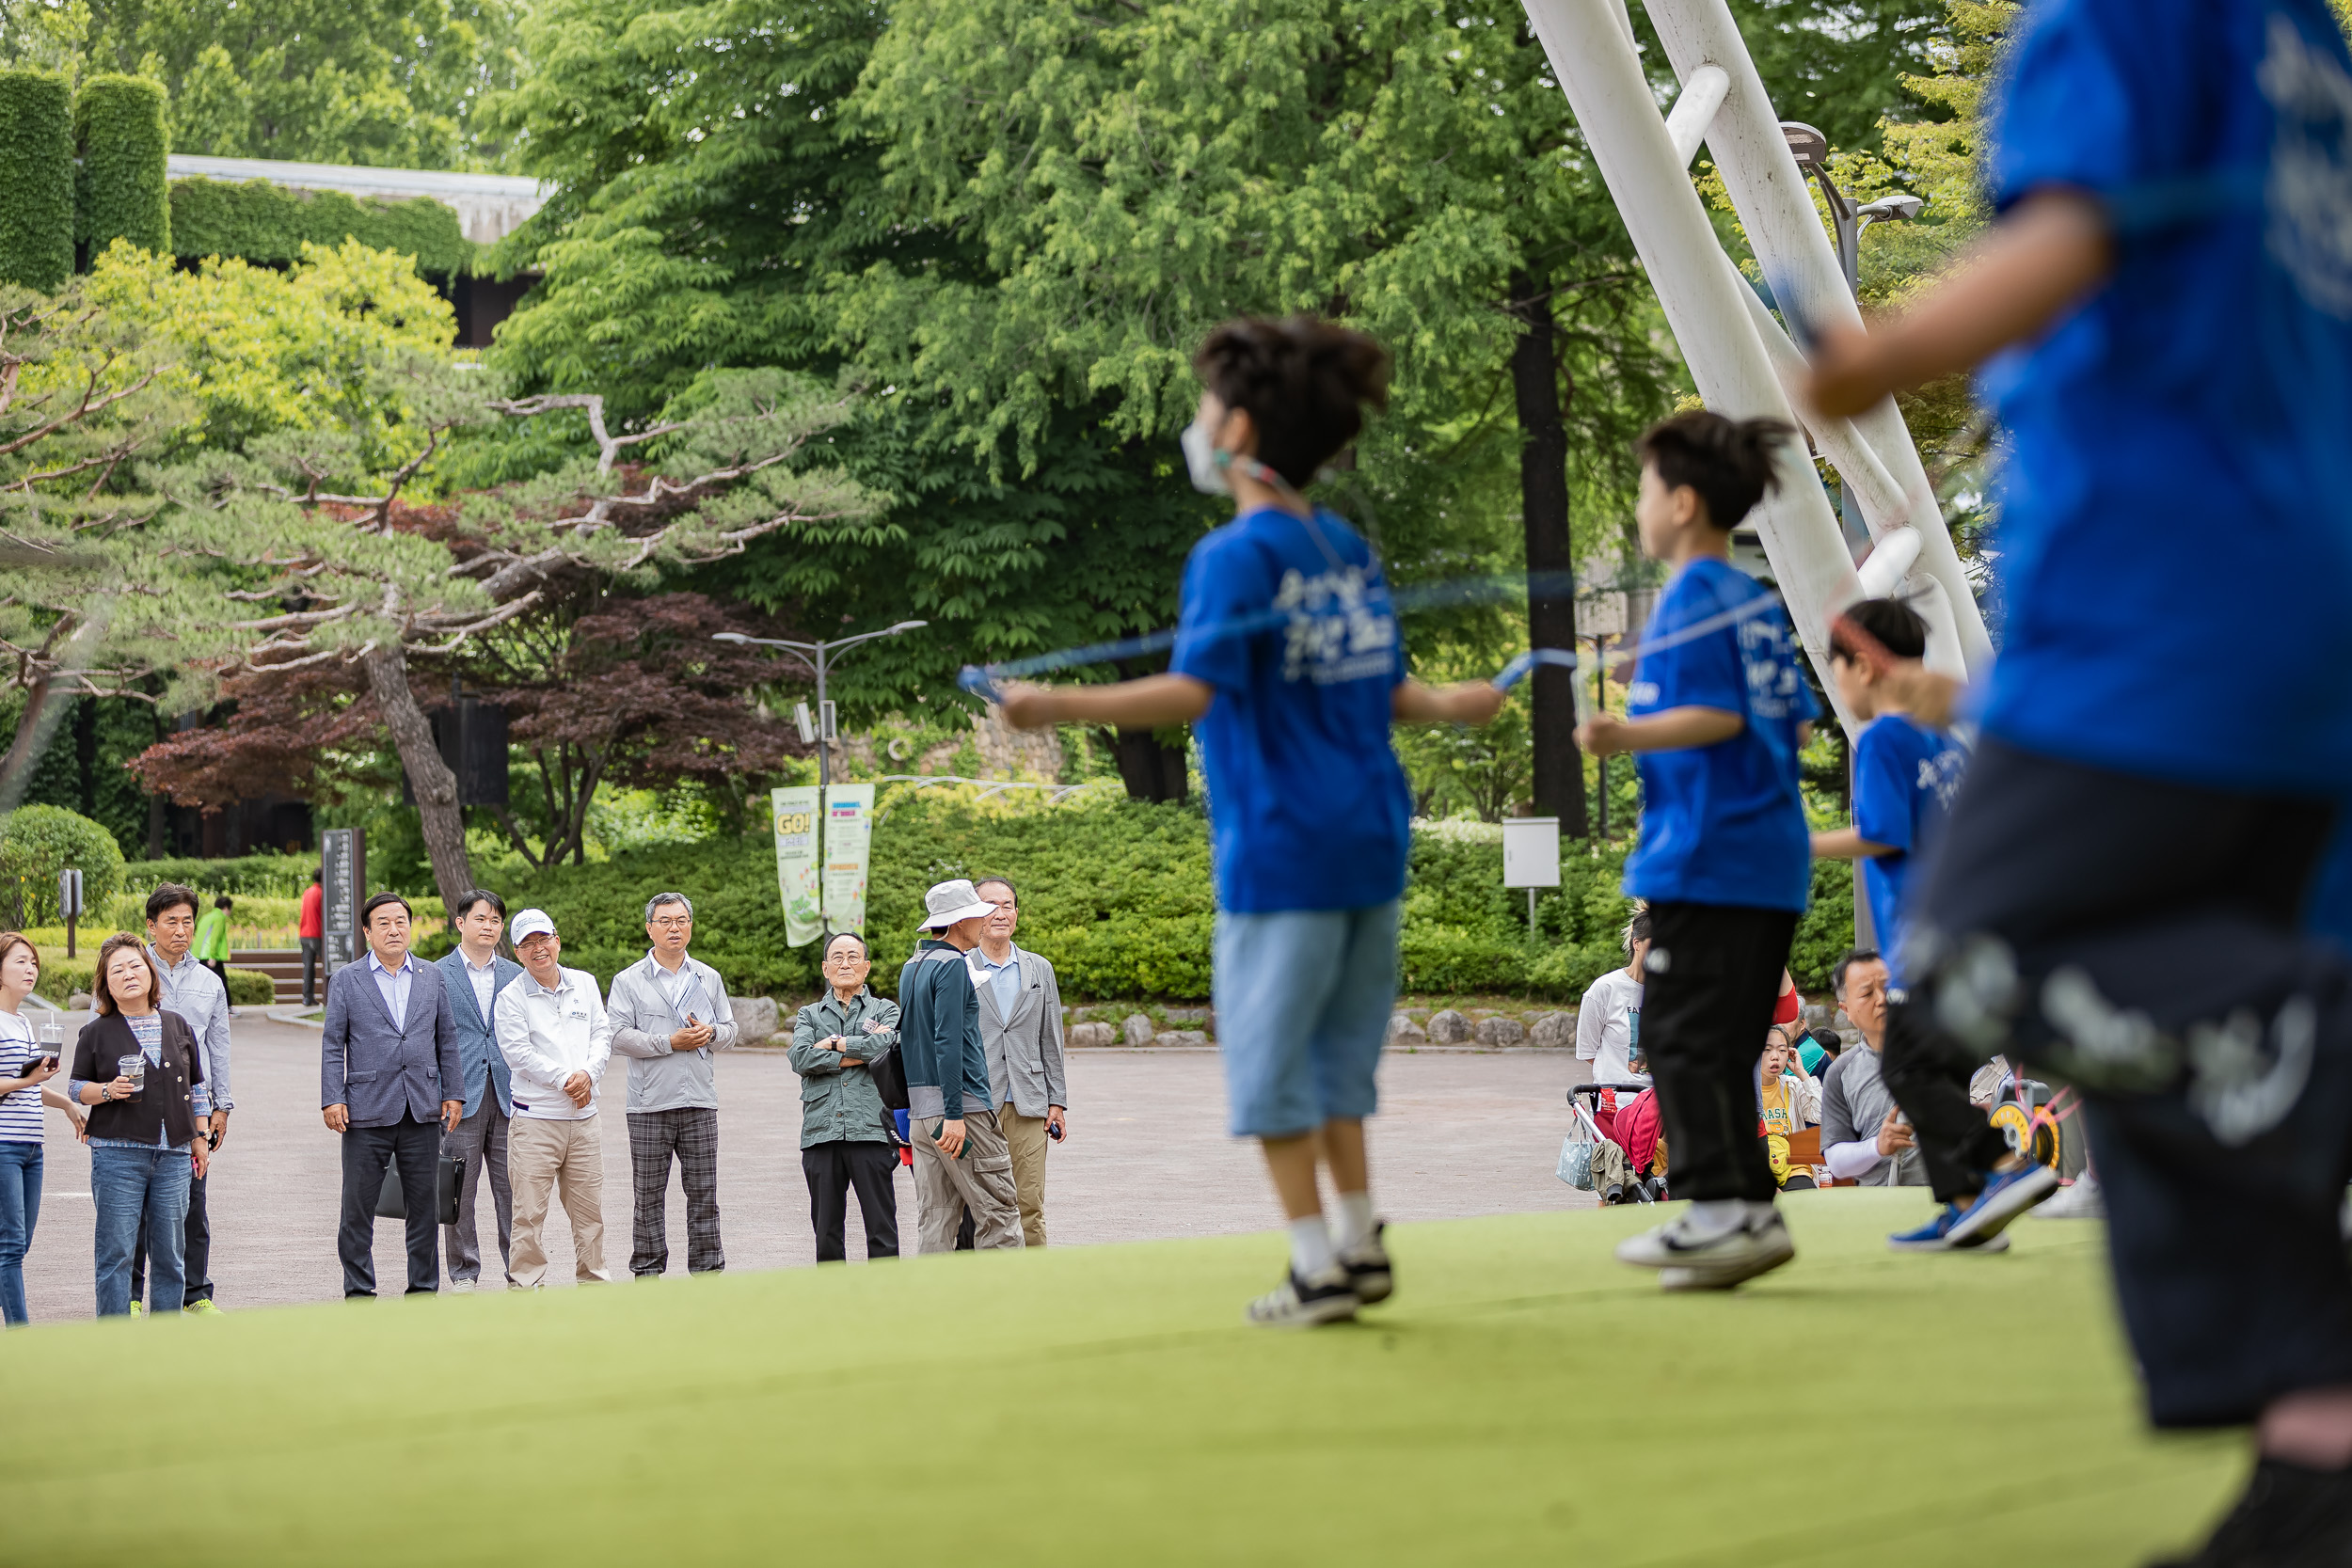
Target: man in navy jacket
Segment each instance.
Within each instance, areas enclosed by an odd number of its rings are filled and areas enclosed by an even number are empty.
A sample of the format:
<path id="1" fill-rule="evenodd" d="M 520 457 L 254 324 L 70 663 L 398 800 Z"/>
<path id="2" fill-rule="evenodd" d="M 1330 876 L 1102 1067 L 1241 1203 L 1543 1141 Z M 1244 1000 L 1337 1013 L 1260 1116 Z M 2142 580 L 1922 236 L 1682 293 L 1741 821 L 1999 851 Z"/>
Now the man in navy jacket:
<path id="1" fill-rule="evenodd" d="M 520 965 L 496 952 L 505 918 L 502 900 L 493 893 L 474 888 L 459 895 L 454 915 L 459 946 L 437 961 L 455 1023 L 465 1096 L 462 1119 L 442 1142 L 443 1156 L 464 1163 L 456 1224 L 443 1227 L 443 1248 L 452 1291 L 463 1293 L 475 1290 L 483 1266 L 477 1233 L 478 1191 L 485 1173 L 492 1193 L 499 1247 L 508 1287 L 515 1285 L 511 1265 L 512 1199 L 508 1170 L 508 1142 L 512 1107 L 510 1070 L 494 1040 L 494 1004 L 500 992 L 523 973 Z"/>
<path id="2" fill-rule="evenodd" d="M 409 949 L 410 909 L 399 895 L 382 892 L 365 902 L 361 921 L 370 957 L 338 971 L 329 980 L 323 1037 L 322 1101 L 324 1121 L 342 1138 L 342 1215 L 338 1237 L 346 1297 L 375 1295 L 373 1252 L 374 1209 L 389 1164 L 397 1163 L 405 1208 L 409 1294 L 437 1291 L 438 1261 L 435 1243 L 437 1151 L 440 1133 L 456 1126 L 463 1111 L 462 1076 L 453 1011 L 439 968 L 417 960 Z"/>

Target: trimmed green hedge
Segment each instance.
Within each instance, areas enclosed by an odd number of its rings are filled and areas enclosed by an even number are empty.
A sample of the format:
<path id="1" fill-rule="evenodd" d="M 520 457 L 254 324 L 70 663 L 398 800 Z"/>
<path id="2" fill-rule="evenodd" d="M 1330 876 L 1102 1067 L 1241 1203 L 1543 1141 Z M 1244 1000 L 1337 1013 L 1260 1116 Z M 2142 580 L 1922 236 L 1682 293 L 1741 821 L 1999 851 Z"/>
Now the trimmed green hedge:
<path id="1" fill-rule="evenodd" d="M 289 190 L 262 181 L 230 182 L 193 177 L 170 182 L 170 220 L 177 254 L 193 258 L 216 255 L 275 265 L 298 261 L 305 241 L 333 247 L 353 237 L 369 246 L 415 257 L 420 274 L 449 277 L 471 270 L 478 247 L 465 238 L 453 210 L 431 198 L 360 201 L 342 192 Z"/>
<path id="2" fill-rule="evenodd" d="M 82 944 L 84 954 L 71 959 L 43 954 L 40 990 L 62 1006 L 71 991 L 91 992 L 95 980 L 95 943 Z M 227 970 L 227 987 L 231 1006 L 268 1006 L 275 1002 L 275 981 L 261 971 L 232 967 Z"/>
<path id="3" fill-rule="evenodd" d="M 167 198 L 166 94 L 161 84 L 147 78 L 107 72 L 86 80 L 74 103 L 73 131 L 81 160 L 76 182 L 75 234 L 96 256 L 119 238 L 157 255 L 172 255 L 170 205 Z"/>
<path id="4" fill-rule="evenodd" d="M 0 71 L 0 283 L 12 283 L 47 293 L 60 288 L 72 272 L 74 258 L 74 180 L 72 90 L 63 75 L 54 71 L 26 69 Z"/>
<path id="5" fill-rule="evenodd" d="M 83 871 L 85 918 L 94 926 L 120 888 L 124 863 L 112 833 L 98 822 L 56 805 L 32 805 L 20 807 L 0 820 L 0 889 L 13 884 L 23 895 L 24 924 L 29 927 L 60 924 L 57 873 L 69 867 Z M 0 920 L 14 914 L 13 905 L 0 910 Z"/>
<path id="6" fill-rule="evenodd" d="M 162 882 L 178 882 L 209 896 L 220 894 L 274 897 L 298 897 L 321 864 L 317 853 L 301 854 L 264 853 L 227 859 L 182 858 L 126 862 L 123 870 L 123 887 L 142 897 Z"/>

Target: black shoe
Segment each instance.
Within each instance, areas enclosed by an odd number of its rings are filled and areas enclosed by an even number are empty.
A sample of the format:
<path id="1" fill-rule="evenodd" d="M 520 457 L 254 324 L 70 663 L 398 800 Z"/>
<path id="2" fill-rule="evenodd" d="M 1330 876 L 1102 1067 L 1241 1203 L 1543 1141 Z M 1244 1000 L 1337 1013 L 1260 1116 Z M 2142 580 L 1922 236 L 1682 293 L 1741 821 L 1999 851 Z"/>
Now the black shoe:
<path id="1" fill-rule="evenodd" d="M 2319 1471 L 2267 1458 L 2260 1460 L 2242 1497 L 2196 1556 L 2152 1564 L 2152 1568 L 2340 1568 L 2352 1561 L 2352 1470 Z"/>
<path id="2" fill-rule="evenodd" d="M 1370 1306 L 1385 1300 L 1394 1292 L 1392 1265 L 1384 1246 L 1385 1222 L 1375 1222 L 1371 1237 L 1359 1247 L 1340 1252 L 1338 1258 L 1360 1304 Z"/>

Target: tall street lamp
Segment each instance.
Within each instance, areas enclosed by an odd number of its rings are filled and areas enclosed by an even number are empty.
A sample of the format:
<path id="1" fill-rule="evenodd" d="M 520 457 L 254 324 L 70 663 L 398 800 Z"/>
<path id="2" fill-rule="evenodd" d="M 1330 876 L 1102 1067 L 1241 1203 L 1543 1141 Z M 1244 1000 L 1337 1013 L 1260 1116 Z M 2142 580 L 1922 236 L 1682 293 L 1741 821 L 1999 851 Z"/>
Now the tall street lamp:
<path id="1" fill-rule="evenodd" d="M 829 702 L 826 697 L 828 670 L 834 651 L 872 640 L 896 635 L 928 626 L 926 621 L 911 619 L 881 630 L 828 641 L 808 641 L 756 638 L 738 632 L 713 633 L 713 640 L 739 644 L 776 648 L 788 652 L 813 670 L 816 679 L 818 702 L 818 741 L 820 786 L 830 785 L 828 742 L 833 738 Z"/>
<path id="2" fill-rule="evenodd" d="M 1873 222 L 1911 220 L 1924 208 L 1926 198 L 1911 195 L 1889 196 L 1863 204 L 1842 195 L 1833 183 L 1826 166 L 1830 148 L 1823 133 L 1801 122 L 1783 121 L 1779 127 L 1802 172 L 1811 177 L 1820 186 L 1833 219 L 1837 258 L 1851 292 L 1858 293 L 1858 242 L 1860 232 Z"/>

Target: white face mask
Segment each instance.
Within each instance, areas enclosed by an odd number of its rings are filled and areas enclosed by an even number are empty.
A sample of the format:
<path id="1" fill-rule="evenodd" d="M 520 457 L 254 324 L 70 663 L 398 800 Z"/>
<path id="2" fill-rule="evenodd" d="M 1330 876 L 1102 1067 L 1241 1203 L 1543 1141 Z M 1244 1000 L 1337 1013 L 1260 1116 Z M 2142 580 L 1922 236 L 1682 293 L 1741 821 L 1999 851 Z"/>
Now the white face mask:
<path id="1" fill-rule="evenodd" d="M 1218 462 L 1212 430 L 1199 416 L 1181 435 L 1180 441 L 1191 483 L 1199 491 L 1209 494 L 1231 494 L 1231 485 L 1223 465 Z"/>

